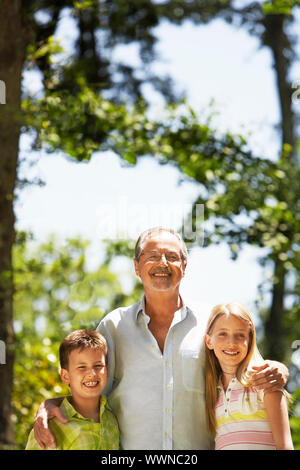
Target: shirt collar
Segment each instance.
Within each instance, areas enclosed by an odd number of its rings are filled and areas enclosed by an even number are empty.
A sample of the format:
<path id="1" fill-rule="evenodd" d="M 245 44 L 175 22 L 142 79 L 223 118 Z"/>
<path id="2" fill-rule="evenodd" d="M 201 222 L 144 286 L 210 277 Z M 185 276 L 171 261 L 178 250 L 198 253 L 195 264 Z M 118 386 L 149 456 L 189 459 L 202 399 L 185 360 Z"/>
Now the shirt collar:
<path id="1" fill-rule="evenodd" d="M 148 324 L 149 320 L 150 322 L 150 317 L 146 314 L 145 303 L 145 295 L 143 295 L 142 299 L 138 302 L 136 311 L 135 315 L 135 319 L 137 322 L 139 315 L 144 315 Z M 182 302 L 182 307 L 178 310 L 175 313 L 176 317 L 179 313 L 180 317 L 178 321 L 183 320 L 186 316 L 189 309 L 188 308 L 181 296 L 180 295 Z M 174 318 L 175 320 L 175 315 Z"/>
<path id="2" fill-rule="evenodd" d="M 231 389 L 234 389 L 239 383 L 238 379 L 235 377 L 233 378 L 232 378 L 228 386 L 229 388 L 229 385 Z M 218 390 L 223 391 L 223 386 L 222 381 L 220 376 L 219 380 L 219 384 L 218 382 L 217 388 Z"/>
<path id="3" fill-rule="evenodd" d="M 89 419 L 84 417 L 79 413 L 78 413 L 69 401 L 70 400 L 67 399 L 71 397 L 65 397 L 60 407 L 64 415 L 68 420 L 74 417 L 84 420 L 85 420 Z M 99 412 L 100 416 L 100 420 L 101 422 L 101 417 L 105 409 L 106 408 L 110 410 L 106 397 L 102 394 L 100 397 L 100 408 Z"/>

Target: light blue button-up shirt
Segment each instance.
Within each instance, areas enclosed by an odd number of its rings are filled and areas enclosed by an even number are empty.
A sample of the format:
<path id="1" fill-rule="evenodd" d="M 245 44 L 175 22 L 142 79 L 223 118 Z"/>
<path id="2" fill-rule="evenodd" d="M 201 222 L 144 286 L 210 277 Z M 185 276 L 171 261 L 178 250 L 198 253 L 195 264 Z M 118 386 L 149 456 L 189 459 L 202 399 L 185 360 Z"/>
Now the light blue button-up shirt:
<path id="1" fill-rule="evenodd" d="M 122 448 L 128 450 L 148 449 L 161 450 L 207 449 L 212 448 L 212 440 L 206 431 L 205 410 L 205 382 L 204 367 L 205 363 L 204 336 L 207 317 L 198 315 L 185 305 L 175 313 L 165 341 L 163 354 L 148 327 L 150 319 L 144 311 L 144 300 L 131 306 L 114 310 L 102 319 L 97 329 L 106 338 L 108 345 L 108 357 L 109 377 L 107 386 L 104 392 L 107 394 L 109 403 L 119 422 Z"/>

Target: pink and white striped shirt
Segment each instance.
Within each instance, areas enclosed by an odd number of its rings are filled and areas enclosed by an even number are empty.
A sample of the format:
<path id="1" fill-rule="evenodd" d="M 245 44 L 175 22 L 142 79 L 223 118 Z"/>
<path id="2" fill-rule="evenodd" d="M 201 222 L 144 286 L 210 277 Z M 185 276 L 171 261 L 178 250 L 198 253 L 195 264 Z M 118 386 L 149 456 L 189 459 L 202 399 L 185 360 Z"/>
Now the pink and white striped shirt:
<path id="1" fill-rule="evenodd" d="M 222 386 L 218 386 L 219 394 L 216 405 L 216 416 L 217 432 L 215 440 L 215 450 L 276 450 L 264 403 L 263 391 L 257 391 L 252 388 L 249 389 L 249 399 L 245 388 L 236 378 L 232 379 L 225 392 Z"/>

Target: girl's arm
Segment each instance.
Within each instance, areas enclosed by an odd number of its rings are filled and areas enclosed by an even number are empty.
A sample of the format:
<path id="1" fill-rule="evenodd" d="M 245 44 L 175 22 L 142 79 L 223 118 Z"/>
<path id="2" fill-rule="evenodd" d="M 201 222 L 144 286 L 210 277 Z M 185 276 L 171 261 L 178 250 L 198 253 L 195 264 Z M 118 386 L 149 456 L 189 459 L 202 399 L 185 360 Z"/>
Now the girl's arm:
<path id="1" fill-rule="evenodd" d="M 265 392 L 264 397 L 264 401 L 273 437 L 277 450 L 292 450 L 294 449 L 290 431 L 287 400 L 283 392 L 284 391 L 276 391 L 272 392 Z"/>

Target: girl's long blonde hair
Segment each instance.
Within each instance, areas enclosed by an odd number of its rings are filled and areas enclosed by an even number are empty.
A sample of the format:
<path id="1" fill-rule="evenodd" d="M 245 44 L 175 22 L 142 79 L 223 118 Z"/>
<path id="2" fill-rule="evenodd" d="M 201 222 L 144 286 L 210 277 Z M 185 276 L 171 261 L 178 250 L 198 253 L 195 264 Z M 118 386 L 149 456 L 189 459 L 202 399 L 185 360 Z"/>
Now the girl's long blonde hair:
<path id="1" fill-rule="evenodd" d="M 207 325 L 206 334 L 211 335 L 215 322 L 219 317 L 233 315 L 242 320 L 247 321 L 249 328 L 249 342 L 247 355 L 238 367 L 236 377 L 248 390 L 251 384 L 251 378 L 249 371 L 251 364 L 256 365 L 260 365 L 263 359 L 257 348 L 255 327 L 250 314 L 244 306 L 236 302 L 225 304 L 217 304 L 212 310 Z M 214 352 L 205 345 L 206 363 L 206 419 L 208 431 L 215 437 L 216 431 L 216 424 L 215 409 L 217 398 L 217 389 L 222 373 L 218 360 Z"/>

